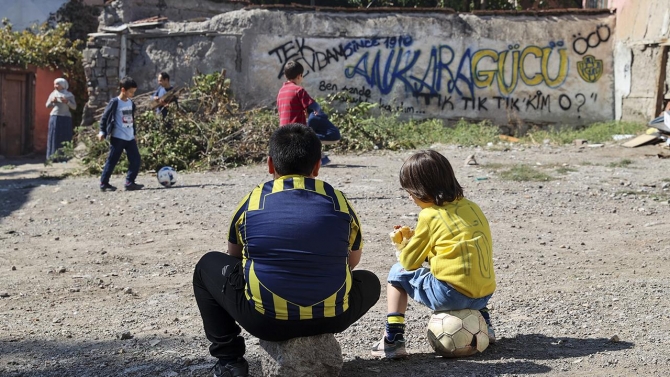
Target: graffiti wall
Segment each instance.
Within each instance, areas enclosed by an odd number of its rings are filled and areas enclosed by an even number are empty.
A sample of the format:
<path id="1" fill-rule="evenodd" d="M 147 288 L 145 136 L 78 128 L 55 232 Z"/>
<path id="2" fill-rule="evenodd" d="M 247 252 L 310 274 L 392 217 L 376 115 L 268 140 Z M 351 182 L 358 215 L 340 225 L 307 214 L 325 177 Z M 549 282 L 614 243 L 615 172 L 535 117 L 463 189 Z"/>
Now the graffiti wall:
<path id="1" fill-rule="evenodd" d="M 314 98 L 345 92 L 353 102 L 372 102 L 383 112 L 401 112 L 405 117 L 479 120 L 488 119 L 500 124 L 512 123 L 581 124 L 614 119 L 614 86 L 613 63 L 614 16 L 609 13 L 565 12 L 545 16 L 510 13 L 490 15 L 415 12 L 411 13 L 381 12 L 318 12 L 253 9 L 245 9 L 219 15 L 205 22 L 168 23 L 160 33 L 155 30 L 135 30 L 129 34 L 127 72 L 137 80 L 141 91 L 154 89 L 157 72 L 168 71 L 176 85 L 188 85 L 194 74 L 226 70 L 231 79 L 235 96 L 243 107 L 272 106 L 283 81 L 283 68 L 289 60 L 298 60 L 306 69 L 303 85 Z M 101 73 L 98 63 L 89 62 L 93 86 L 104 84 L 97 76 L 114 75 L 118 70 L 113 68 Z M 115 91 L 101 86 L 89 88 L 102 104 Z M 103 39 L 114 37 L 101 36 L 94 40 L 102 46 Z M 85 52 L 85 56 L 101 55 L 92 50 Z"/>
<path id="2" fill-rule="evenodd" d="M 250 52 L 249 61 L 256 67 L 253 80 L 277 91 L 283 81 L 283 67 L 289 60 L 298 60 L 306 69 L 304 85 L 312 97 L 321 97 L 338 92 L 347 92 L 354 102 L 366 101 L 378 104 L 382 110 L 399 112 L 418 117 L 490 119 L 500 123 L 522 120 L 527 122 L 576 124 L 613 119 L 613 83 L 612 24 L 609 18 L 548 22 L 544 20 L 518 20 L 498 30 L 484 30 L 496 26 L 478 17 L 469 17 L 470 34 L 453 33 L 446 37 L 438 22 L 432 30 L 419 30 L 393 34 L 380 30 L 363 37 L 336 38 L 301 36 L 258 35 Z"/>

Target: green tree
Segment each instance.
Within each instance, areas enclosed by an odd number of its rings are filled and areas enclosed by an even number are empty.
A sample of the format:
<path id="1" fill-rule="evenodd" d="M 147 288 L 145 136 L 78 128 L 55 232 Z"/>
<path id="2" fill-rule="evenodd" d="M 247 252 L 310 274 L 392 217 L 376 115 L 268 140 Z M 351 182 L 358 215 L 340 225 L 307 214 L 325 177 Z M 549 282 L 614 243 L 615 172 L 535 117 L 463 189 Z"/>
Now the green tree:
<path id="1" fill-rule="evenodd" d="M 81 41 L 77 40 L 71 41 L 67 36 L 72 24 L 66 23 L 58 24 L 54 29 L 45 24 L 38 28 L 19 31 L 14 31 L 11 24 L 7 19 L 3 19 L 0 31 L 0 66 L 18 66 L 26 68 L 33 66 L 41 68 L 53 68 L 62 70 L 70 85 L 70 90 L 75 96 L 78 103 L 83 105 L 87 101 L 86 81 L 82 61 L 82 54 L 79 48 Z M 79 124 L 81 117 L 81 110 L 84 106 L 79 106 L 77 111 L 73 114 L 73 124 Z"/>
<path id="2" fill-rule="evenodd" d="M 67 33 L 68 38 L 73 41 L 78 40 L 84 41 L 88 38 L 88 34 L 93 33 L 97 30 L 99 22 L 98 17 L 100 13 L 100 8 L 84 4 L 82 0 L 71 0 L 64 3 L 57 12 L 50 17 L 49 23 L 56 25 L 60 23 L 70 23 L 71 25 Z M 83 43 L 79 47 L 84 48 Z"/>

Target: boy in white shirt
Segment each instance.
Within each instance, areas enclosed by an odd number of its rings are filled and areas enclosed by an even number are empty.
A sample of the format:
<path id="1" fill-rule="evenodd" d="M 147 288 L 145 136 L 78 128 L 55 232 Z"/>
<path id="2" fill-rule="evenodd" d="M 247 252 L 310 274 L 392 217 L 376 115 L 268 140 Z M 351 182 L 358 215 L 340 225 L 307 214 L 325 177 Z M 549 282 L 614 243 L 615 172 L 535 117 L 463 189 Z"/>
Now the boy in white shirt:
<path id="1" fill-rule="evenodd" d="M 100 186 L 100 191 L 115 191 L 116 187 L 109 184 L 109 180 L 124 150 L 128 157 L 129 165 L 124 188 L 129 191 L 141 190 L 144 186 L 135 182 L 141 163 L 141 158 L 135 137 L 134 116 L 136 107 L 131 99 L 134 95 L 137 87 L 136 81 L 129 77 L 125 77 L 119 81 L 120 94 L 109 102 L 102 116 L 100 123 L 100 131 L 98 135 L 99 141 L 109 136 L 110 151 L 101 175 Z"/>

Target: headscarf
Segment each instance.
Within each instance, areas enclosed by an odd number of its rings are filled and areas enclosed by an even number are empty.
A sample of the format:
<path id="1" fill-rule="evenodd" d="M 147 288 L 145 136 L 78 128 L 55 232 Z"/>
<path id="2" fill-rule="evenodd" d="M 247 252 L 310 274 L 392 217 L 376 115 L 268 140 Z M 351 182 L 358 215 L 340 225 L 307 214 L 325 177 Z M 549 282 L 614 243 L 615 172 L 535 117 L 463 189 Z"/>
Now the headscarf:
<path id="1" fill-rule="evenodd" d="M 69 85 L 67 81 L 63 78 L 58 78 L 54 80 L 54 84 L 59 84 L 63 89 L 63 91 L 67 91 L 69 87 Z"/>

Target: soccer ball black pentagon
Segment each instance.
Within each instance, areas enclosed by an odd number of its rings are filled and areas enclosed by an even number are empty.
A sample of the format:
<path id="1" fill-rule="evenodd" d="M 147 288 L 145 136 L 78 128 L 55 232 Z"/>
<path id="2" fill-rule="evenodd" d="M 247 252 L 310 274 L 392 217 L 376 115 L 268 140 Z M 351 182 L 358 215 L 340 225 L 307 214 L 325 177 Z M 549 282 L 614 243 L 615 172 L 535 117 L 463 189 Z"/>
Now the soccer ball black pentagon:
<path id="1" fill-rule="evenodd" d="M 176 184 L 177 180 L 177 172 L 171 167 L 167 166 L 160 169 L 157 174 L 157 179 L 160 184 L 165 187 L 170 187 Z"/>

